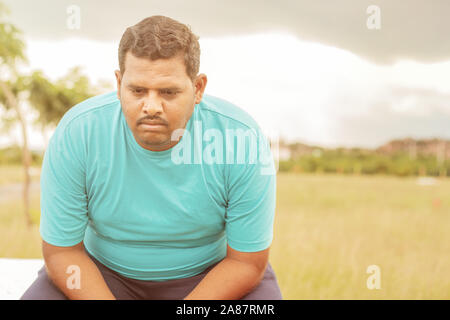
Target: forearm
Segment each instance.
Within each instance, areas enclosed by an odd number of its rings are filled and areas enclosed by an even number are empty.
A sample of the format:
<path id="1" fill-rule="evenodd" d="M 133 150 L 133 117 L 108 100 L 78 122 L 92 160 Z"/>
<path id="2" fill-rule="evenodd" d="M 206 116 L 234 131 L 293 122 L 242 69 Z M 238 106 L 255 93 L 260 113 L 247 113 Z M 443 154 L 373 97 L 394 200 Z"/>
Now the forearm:
<path id="1" fill-rule="evenodd" d="M 264 274 L 264 270 L 260 270 L 253 265 L 240 261 L 228 258 L 225 258 L 213 268 L 207 274 L 197 286 L 185 298 L 185 300 L 231 300 L 240 299 L 248 293 L 259 284 Z"/>
<path id="2" fill-rule="evenodd" d="M 65 252 L 61 251 L 50 255 L 45 258 L 46 267 L 49 277 L 53 282 L 69 299 L 84 300 L 114 300 L 115 298 L 108 287 L 95 263 L 90 258 L 83 250 L 72 250 Z M 71 285 L 69 277 L 79 275 L 80 277 L 79 287 Z M 78 275 L 67 273 L 69 266 L 75 266 L 76 270 L 80 271 Z"/>

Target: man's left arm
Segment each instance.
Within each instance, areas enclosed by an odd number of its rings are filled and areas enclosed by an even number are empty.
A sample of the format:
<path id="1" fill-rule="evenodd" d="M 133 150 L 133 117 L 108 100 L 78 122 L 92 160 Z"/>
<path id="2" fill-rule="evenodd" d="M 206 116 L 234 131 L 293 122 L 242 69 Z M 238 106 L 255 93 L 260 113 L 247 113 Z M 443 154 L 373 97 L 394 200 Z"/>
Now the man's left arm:
<path id="1" fill-rule="evenodd" d="M 212 269 L 207 274 L 188 296 L 185 297 L 185 300 L 234 300 L 242 298 L 259 284 L 263 277 L 267 266 L 270 248 L 257 252 L 242 252 L 233 249 L 227 244 L 227 254 L 225 258 Z"/>

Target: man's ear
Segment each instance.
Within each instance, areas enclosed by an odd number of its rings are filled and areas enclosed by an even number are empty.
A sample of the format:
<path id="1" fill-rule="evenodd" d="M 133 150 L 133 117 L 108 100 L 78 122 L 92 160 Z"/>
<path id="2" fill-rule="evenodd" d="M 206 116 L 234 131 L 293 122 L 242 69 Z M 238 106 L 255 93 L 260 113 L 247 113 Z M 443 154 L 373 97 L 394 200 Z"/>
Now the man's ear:
<path id="1" fill-rule="evenodd" d="M 207 82 L 207 76 L 204 74 L 199 74 L 196 78 L 194 85 L 195 93 L 195 104 L 199 104 L 201 102 L 203 94 L 205 90 Z"/>
<path id="2" fill-rule="evenodd" d="M 117 87 L 117 96 L 120 101 L 120 87 L 122 78 L 122 74 L 121 74 L 120 70 L 115 70 L 115 74 Z"/>

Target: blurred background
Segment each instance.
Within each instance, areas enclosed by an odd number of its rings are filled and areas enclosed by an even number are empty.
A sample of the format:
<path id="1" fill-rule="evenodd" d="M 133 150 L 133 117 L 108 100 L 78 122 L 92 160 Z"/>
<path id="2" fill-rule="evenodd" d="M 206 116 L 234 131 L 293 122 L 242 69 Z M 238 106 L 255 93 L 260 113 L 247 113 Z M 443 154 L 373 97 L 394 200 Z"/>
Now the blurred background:
<path id="1" fill-rule="evenodd" d="M 201 55 L 200 71 L 208 76 L 207 94 L 219 96 L 236 104 L 251 114 L 269 136 L 276 136 L 277 176 L 277 209 L 270 261 L 277 275 L 285 299 L 450 299 L 450 178 L 450 43 L 447 38 L 450 30 L 450 1 L 378 0 L 302 1 L 298 0 L 242 1 L 177 0 L 169 1 L 0 0 L 0 258 L 42 258 L 39 231 L 39 183 L 41 162 L 48 140 L 63 114 L 75 104 L 91 96 L 115 90 L 114 70 L 118 69 L 117 46 L 125 29 L 150 15 L 166 15 L 188 25 L 200 37 Z"/>

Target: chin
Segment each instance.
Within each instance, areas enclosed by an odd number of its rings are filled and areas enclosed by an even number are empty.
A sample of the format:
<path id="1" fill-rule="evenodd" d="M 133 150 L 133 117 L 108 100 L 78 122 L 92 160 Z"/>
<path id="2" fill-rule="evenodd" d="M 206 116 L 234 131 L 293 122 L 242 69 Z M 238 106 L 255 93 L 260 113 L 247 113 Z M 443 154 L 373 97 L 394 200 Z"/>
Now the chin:
<path id="1" fill-rule="evenodd" d="M 140 139 L 141 143 L 142 144 L 143 144 L 149 148 L 154 148 L 158 149 L 159 148 L 163 148 L 169 146 L 171 141 L 169 140 L 165 137 L 158 138 L 156 137 L 150 139 L 147 137 L 142 137 L 142 139 Z"/>

